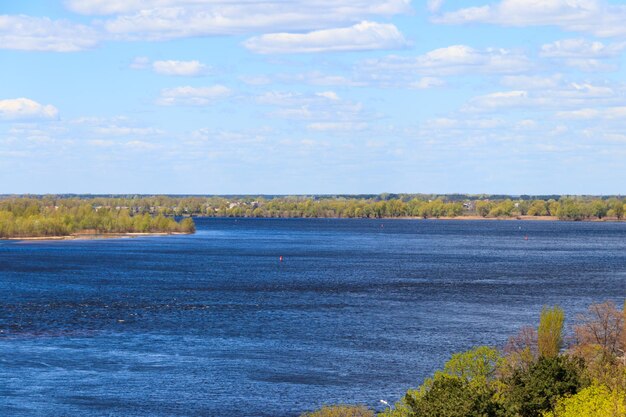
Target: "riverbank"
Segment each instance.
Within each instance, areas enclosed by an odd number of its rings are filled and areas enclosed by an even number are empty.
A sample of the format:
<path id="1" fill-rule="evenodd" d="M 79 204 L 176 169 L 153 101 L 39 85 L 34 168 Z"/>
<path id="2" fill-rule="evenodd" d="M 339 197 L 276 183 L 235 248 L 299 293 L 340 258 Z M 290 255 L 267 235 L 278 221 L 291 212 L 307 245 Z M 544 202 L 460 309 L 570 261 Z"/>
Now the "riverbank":
<path id="1" fill-rule="evenodd" d="M 443 216 L 436 218 L 434 217 L 425 219 L 432 220 L 465 220 L 478 221 L 482 220 L 493 221 L 510 221 L 514 220 L 529 221 L 552 221 L 561 222 L 565 221 L 580 222 L 625 222 L 626 219 L 606 218 L 597 219 L 599 218 L 575 220 L 567 220 L 561 219 L 556 216 L 533 216 L 525 215 L 505 217 L 485 217 L 474 215 L 468 215 L 462 216 L 451 217 Z M 422 219 L 419 217 L 387 217 L 383 219 L 403 219 L 407 220 L 414 219 Z"/>
<path id="2" fill-rule="evenodd" d="M 575 220 L 565 219 L 561 219 L 556 216 L 534 216 L 524 215 L 505 217 L 484 217 L 476 215 L 463 215 L 461 216 L 451 217 L 447 216 L 433 217 L 403 216 L 364 217 L 303 217 L 299 216 L 283 217 L 256 217 L 252 216 L 248 217 L 244 216 L 239 217 L 231 216 L 216 217 L 214 216 L 194 216 L 194 218 L 219 219 L 335 219 L 358 220 L 370 220 L 374 221 L 381 220 L 455 220 L 482 221 L 537 221 L 560 222 L 604 222 L 619 223 L 626 222 L 626 219 L 620 220 L 616 218 L 606 218 L 599 219 L 595 218 Z"/>
<path id="3" fill-rule="evenodd" d="M 152 233 L 79 233 L 63 236 L 43 236 L 21 237 L 4 238 L 0 240 L 25 241 L 47 241 L 70 240 L 89 240 L 112 239 L 159 236 L 178 235 L 193 234 L 186 232 L 156 232 Z"/>
<path id="4" fill-rule="evenodd" d="M 450 217 L 448 216 L 432 217 L 424 218 L 427 220 L 464 220 L 479 221 L 483 220 L 494 221 L 511 220 L 552 221 L 564 221 L 555 216 L 522 216 L 500 217 L 484 217 L 476 215 L 467 215 L 463 216 Z M 421 217 L 386 217 L 383 219 L 402 219 L 406 220 L 417 219 L 425 219 Z M 585 220 L 588 221 L 598 221 L 596 220 Z"/>

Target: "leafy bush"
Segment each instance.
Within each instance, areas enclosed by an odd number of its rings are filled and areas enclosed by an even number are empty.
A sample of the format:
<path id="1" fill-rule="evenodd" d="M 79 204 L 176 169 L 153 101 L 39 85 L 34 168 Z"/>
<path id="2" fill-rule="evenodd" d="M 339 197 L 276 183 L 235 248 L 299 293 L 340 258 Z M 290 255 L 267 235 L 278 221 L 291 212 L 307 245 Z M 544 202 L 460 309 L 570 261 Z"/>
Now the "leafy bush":
<path id="1" fill-rule="evenodd" d="M 301 417 L 374 417 L 374 412 L 362 406 L 338 405 L 333 406 L 325 406 L 318 410 L 313 412 L 307 413 L 302 414 Z"/>
<path id="2" fill-rule="evenodd" d="M 543 417 L 626 417 L 626 392 L 619 390 L 611 390 L 603 385 L 595 384 L 582 390 L 575 395 L 561 398 L 557 402 L 554 411 L 550 411 L 543 414 Z"/>

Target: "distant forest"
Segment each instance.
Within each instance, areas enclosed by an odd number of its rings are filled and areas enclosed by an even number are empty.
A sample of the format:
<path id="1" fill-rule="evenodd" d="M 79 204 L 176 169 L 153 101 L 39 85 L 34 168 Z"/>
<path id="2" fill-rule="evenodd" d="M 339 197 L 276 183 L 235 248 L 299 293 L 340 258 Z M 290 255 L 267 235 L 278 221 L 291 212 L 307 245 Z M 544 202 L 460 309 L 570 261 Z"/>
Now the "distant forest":
<path id="1" fill-rule="evenodd" d="M 137 233 L 192 233 L 196 230 L 193 220 L 189 218 L 179 221 L 161 214 L 152 214 L 125 207 L 113 206 L 109 204 L 95 205 L 92 200 L 86 201 L 78 198 L 64 199 L 45 197 L 39 198 L 6 198 L 0 200 L 0 238 L 62 237 L 77 234 L 114 234 Z"/>
<path id="2" fill-rule="evenodd" d="M 174 221 L 175 217 L 205 216 L 212 217 L 303 218 L 454 218 L 468 216 L 483 218 L 551 217 L 562 220 L 623 220 L 626 207 L 626 199 L 621 196 L 534 196 L 470 195 L 381 194 L 377 195 L 334 196 L 108 196 L 80 195 L 0 196 L 0 237 L 41 236 L 62 236 L 89 230 L 98 233 L 159 232 L 191 232 L 196 229 L 191 219 L 185 219 L 180 222 Z"/>

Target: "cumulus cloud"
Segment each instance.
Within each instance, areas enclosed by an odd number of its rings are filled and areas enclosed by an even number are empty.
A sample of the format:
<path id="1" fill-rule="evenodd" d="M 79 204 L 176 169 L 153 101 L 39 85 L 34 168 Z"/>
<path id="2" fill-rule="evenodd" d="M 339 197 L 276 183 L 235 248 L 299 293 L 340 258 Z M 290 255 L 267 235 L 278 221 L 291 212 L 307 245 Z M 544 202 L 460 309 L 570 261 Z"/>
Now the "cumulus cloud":
<path id="1" fill-rule="evenodd" d="M 184 61 L 174 60 L 162 60 L 152 61 L 147 57 L 140 56 L 135 58 L 130 64 L 130 68 L 138 70 L 150 69 L 157 74 L 175 76 L 199 76 L 208 73 L 209 69 L 208 67 L 197 60 Z"/>
<path id="2" fill-rule="evenodd" d="M 522 90 L 513 90 L 515 91 L 497 92 L 476 97 L 471 100 L 468 106 L 463 109 L 469 111 L 490 111 L 513 107 L 528 107 L 532 105 L 533 100 L 529 99 L 529 92 Z"/>
<path id="3" fill-rule="evenodd" d="M 373 22 L 364 21 L 347 28 L 325 29 L 302 34 L 294 33 L 273 33 L 251 38 L 244 42 L 244 46 L 253 52 L 262 54 L 293 53 L 338 52 L 345 51 L 357 51 L 383 49 L 398 49 L 406 46 L 407 42 L 394 24 L 382 24 Z"/>
<path id="4" fill-rule="evenodd" d="M 591 41 L 583 39 L 565 39 L 542 45 L 540 52 L 540 56 L 554 60 L 559 63 L 585 71 L 614 70 L 617 66 L 613 63 L 606 61 L 620 56 L 626 45 L 626 43 L 618 43 L 606 45 L 598 41 Z"/>
<path id="5" fill-rule="evenodd" d="M 600 108 L 588 108 L 566 111 L 557 112 L 556 116 L 561 119 L 578 120 L 588 120 L 592 119 L 611 120 L 624 120 L 626 117 L 626 106 L 614 106 L 616 107 Z"/>
<path id="6" fill-rule="evenodd" d="M 416 89 L 428 89 L 438 87 L 445 85 L 445 81 L 439 78 L 433 77 L 423 77 L 418 80 L 409 84 L 410 87 Z"/>
<path id="7" fill-rule="evenodd" d="M 152 67 L 155 73 L 166 75 L 187 76 L 197 76 L 206 73 L 208 68 L 203 64 L 196 60 L 188 61 L 164 60 L 166 61 L 156 61 L 152 63 Z"/>
<path id="8" fill-rule="evenodd" d="M 211 104 L 220 99 L 226 98 L 232 94 L 232 90 L 222 85 L 216 85 L 208 87 L 196 87 L 186 86 L 171 88 L 167 88 L 162 90 L 159 98 L 157 99 L 156 104 L 164 106 L 177 105 L 205 106 Z"/>
<path id="9" fill-rule="evenodd" d="M 243 82 L 250 85 L 267 85 L 275 82 L 289 84 L 306 84 L 318 86 L 331 86 L 352 87 L 365 86 L 367 83 L 358 81 L 346 76 L 333 74 L 326 74 L 319 71 L 309 71 L 302 73 L 281 73 L 269 75 L 248 75 L 239 77 Z"/>
<path id="10" fill-rule="evenodd" d="M 478 119 L 472 119 L 462 118 L 464 119 L 450 118 L 445 118 L 439 118 L 428 120 L 422 124 L 422 129 L 437 130 L 443 129 L 464 130 L 487 130 L 501 128 L 507 125 L 504 120 L 496 118 Z"/>
<path id="11" fill-rule="evenodd" d="M 520 52 L 504 49 L 489 48 L 481 50 L 464 45 L 455 45 L 444 48 L 440 48 L 418 56 L 407 56 L 391 55 L 378 59 L 372 59 L 361 62 L 357 67 L 359 78 L 378 83 L 394 85 L 400 83 L 404 85 L 415 82 L 415 75 L 421 75 L 435 77 L 454 75 L 481 74 L 514 74 L 524 72 L 532 68 L 532 64 L 528 58 Z M 437 82 L 433 78 L 424 80 L 421 86 L 434 86 Z M 419 88 L 419 81 L 412 86 Z"/>
<path id="12" fill-rule="evenodd" d="M 459 24 L 476 22 L 496 24 L 506 26 L 526 26 L 553 25 L 569 31 L 590 33 L 596 36 L 605 37 L 626 36 L 626 27 L 623 23 L 626 19 L 626 5 L 611 4 L 605 0 L 503 0 L 494 4 L 465 8 L 443 14 L 434 18 L 435 23 Z"/>
<path id="13" fill-rule="evenodd" d="M 259 95 L 256 99 L 258 104 L 274 107 L 268 114 L 273 117 L 281 119 L 307 121 L 307 129 L 321 131 L 345 131 L 347 126 L 356 127 L 376 117 L 366 114 L 362 104 L 341 99 L 334 91 L 327 91 L 310 94 L 272 91 Z"/>
<path id="14" fill-rule="evenodd" d="M 108 126 L 102 126 L 94 128 L 95 133 L 107 136 L 158 136 L 164 134 L 162 130 L 150 127 L 134 127 L 114 125 L 110 125 Z"/>
<path id="15" fill-rule="evenodd" d="M 311 123 L 307 125 L 307 129 L 315 131 L 327 132 L 331 131 L 340 132 L 346 132 L 361 131 L 367 129 L 369 125 L 365 122 L 317 122 L 315 123 Z"/>
<path id="16" fill-rule="evenodd" d="M 509 75 L 501 77 L 500 83 L 504 86 L 516 89 L 532 90 L 537 89 L 552 89 L 561 85 L 563 80 L 563 75 L 557 74 L 550 76 L 515 75 Z"/>
<path id="17" fill-rule="evenodd" d="M 160 148 L 160 145 L 158 144 L 153 143 L 144 141 L 136 140 L 132 140 L 134 141 L 129 141 L 124 144 L 124 147 L 131 150 L 143 151 L 152 150 L 159 148 Z"/>
<path id="18" fill-rule="evenodd" d="M 377 16 L 390 16 L 411 11 L 410 0 L 385 0 L 377 2 L 371 2 L 360 0 L 296 0 L 287 2 L 280 0 L 260 0 L 256 1 L 238 0 L 207 1 L 193 0 L 160 0 L 154 1 L 132 0 L 127 1 L 113 0 L 109 1 L 97 0 L 67 0 L 66 5 L 71 10 L 81 14 L 109 16 L 103 20 L 104 28 L 111 34 L 123 38 L 151 40 L 170 39 L 184 37 L 249 33 L 254 32 L 266 33 L 280 31 L 301 32 L 336 27 L 343 24 L 351 24 Z"/>
<path id="19" fill-rule="evenodd" d="M 615 87 L 604 85 L 596 85 L 588 83 L 572 83 L 552 89 L 518 90 L 496 92 L 475 97 L 468 102 L 462 109 L 467 112 L 501 112 L 509 109 L 525 109 L 535 111 L 562 111 L 566 109 L 579 108 L 592 105 L 599 106 L 615 105 L 624 101 L 624 88 L 620 86 Z"/>
<path id="20" fill-rule="evenodd" d="M 91 48 L 97 44 L 98 38 L 96 31 L 86 26 L 72 23 L 65 20 L 55 20 L 45 17 L 34 17 L 23 15 L 0 15 L 0 49 L 8 49 L 34 51 L 74 52 Z"/>
<path id="21" fill-rule="evenodd" d="M 24 98 L 17 98 L 15 99 L 8 99 L 0 100 L 0 120 L 37 120 L 54 119 L 58 117 L 58 112 L 57 108 L 51 105 L 43 105 L 30 99 Z"/>
<path id="22" fill-rule="evenodd" d="M 223 0 L 219 1 L 193 0 L 65 0 L 65 5 L 74 12 L 87 15 L 108 15 L 121 14 L 151 9 L 158 9 L 176 7 L 197 7 L 212 10 L 228 6 L 240 6 L 261 4 L 268 8 L 282 5 L 287 8 L 291 5 L 274 0 L 261 0 L 253 2 L 242 0 Z M 320 0 L 312 0 L 300 1 L 296 0 L 289 3 L 294 3 L 293 7 L 308 8 L 333 8 L 344 9 L 346 13 L 350 11 L 354 12 L 388 14 L 394 14 L 407 11 L 411 0 L 387 0 L 375 2 L 370 2 L 359 0 L 338 0 L 331 2 Z"/>
<path id="23" fill-rule="evenodd" d="M 324 92 L 316 93 L 317 96 L 326 98 L 330 100 L 337 101 L 341 99 L 339 97 L 335 92 L 331 91 L 326 91 Z"/>
<path id="24" fill-rule="evenodd" d="M 310 72 L 294 74 L 280 74 L 276 77 L 278 81 L 290 83 L 303 83 L 321 86 L 348 86 L 353 87 L 366 85 L 364 83 L 356 81 L 345 76 L 339 75 L 325 74 L 318 71 L 310 71 Z"/>

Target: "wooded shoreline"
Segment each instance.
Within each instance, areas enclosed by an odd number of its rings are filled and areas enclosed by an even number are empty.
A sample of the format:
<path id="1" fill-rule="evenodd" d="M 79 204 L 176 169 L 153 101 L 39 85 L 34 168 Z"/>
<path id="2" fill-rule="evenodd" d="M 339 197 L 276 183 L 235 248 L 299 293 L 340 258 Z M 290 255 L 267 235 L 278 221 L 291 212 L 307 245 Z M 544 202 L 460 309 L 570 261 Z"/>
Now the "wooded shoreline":
<path id="1" fill-rule="evenodd" d="M 304 196 L 270 198 L 245 196 L 241 197 L 180 197 L 158 196 L 106 197 L 78 197 L 36 196 L 0 198 L 0 238 L 69 237 L 87 232 L 105 235 L 112 234 L 194 232 L 196 227 L 191 217 L 272 218 L 340 218 L 387 219 L 491 220 L 582 221 L 621 221 L 626 211 L 626 200 L 622 197 L 585 197 L 581 196 L 552 198 L 547 200 L 535 199 L 525 196 L 515 199 L 490 196 L 451 195 L 447 196 L 403 194 L 383 194 L 365 198 L 357 196 L 350 197 Z"/>

